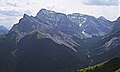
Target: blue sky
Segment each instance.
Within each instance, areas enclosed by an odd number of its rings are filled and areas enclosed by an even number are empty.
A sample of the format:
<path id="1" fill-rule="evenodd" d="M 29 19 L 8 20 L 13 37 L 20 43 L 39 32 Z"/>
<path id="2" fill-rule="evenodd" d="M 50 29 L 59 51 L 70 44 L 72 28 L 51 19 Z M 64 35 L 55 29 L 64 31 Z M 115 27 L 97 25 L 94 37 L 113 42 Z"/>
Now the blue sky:
<path id="1" fill-rule="evenodd" d="M 13 25 L 14 24 L 18 22 L 21 17 L 22 17 L 24 13 L 26 14 L 35 16 L 38 11 L 42 8 L 45 8 L 51 10 L 55 10 L 55 11 L 64 13 L 68 14 L 76 12 L 76 13 L 80 13 L 85 14 L 92 15 L 96 17 L 103 16 L 110 20 L 116 20 L 120 15 L 119 16 L 120 9 L 120 5 L 119 7 L 120 0 L 0 0 L 0 25 L 3 25 L 10 29 Z"/>

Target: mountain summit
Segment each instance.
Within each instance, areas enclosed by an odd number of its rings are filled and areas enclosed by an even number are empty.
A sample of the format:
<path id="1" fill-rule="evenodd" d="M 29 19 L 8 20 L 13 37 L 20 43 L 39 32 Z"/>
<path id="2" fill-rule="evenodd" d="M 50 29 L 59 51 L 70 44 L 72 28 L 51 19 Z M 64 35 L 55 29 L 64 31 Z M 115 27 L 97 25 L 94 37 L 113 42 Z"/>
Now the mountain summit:
<path id="1" fill-rule="evenodd" d="M 106 32 L 107 34 L 109 30 L 112 26 L 112 22 L 109 21 L 103 17 L 99 17 L 98 19 L 92 16 L 87 15 L 83 14 L 76 13 L 65 15 L 67 14 L 60 13 L 50 10 L 45 9 L 41 9 L 37 14 L 35 17 L 31 16 L 29 16 L 25 14 L 24 15 L 22 19 L 20 19 L 19 23 L 13 26 L 13 28 L 9 31 L 16 31 L 20 32 L 20 33 L 25 35 L 30 33 L 35 30 L 42 32 L 44 30 L 51 29 L 58 33 L 68 35 L 74 35 L 82 39 L 83 38 L 95 36 L 104 36 Z"/>

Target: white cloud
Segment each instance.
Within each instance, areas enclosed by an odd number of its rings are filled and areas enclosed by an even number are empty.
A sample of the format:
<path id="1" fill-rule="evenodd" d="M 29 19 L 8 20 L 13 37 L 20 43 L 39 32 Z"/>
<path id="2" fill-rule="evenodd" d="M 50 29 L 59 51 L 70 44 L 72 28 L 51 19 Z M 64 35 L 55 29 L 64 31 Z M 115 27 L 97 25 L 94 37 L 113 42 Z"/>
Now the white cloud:
<path id="1" fill-rule="evenodd" d="M 81 0 L 82 3 L 86 5 L 95 5 L 102 6 L 100 5 L 111 6 L 118 6 L 119 4 L 119 0 Z"/>
<path id="2" fill-rule="evenodd" d="M 10 11 L 4 10 L 0 10 L 0 14 L 8 16 L 21 16 L 22 14 L 23 13 L 13 10 L 8 10 Z"/>
<path id="3" fill-rule="evenodd" d="M 12 24 L 16 24 L 20 18 L 21 17 L 14 17 L 8 16 L 0 15 L 0 25 L 3 25 L 9 29 L 14 25 Z"/>

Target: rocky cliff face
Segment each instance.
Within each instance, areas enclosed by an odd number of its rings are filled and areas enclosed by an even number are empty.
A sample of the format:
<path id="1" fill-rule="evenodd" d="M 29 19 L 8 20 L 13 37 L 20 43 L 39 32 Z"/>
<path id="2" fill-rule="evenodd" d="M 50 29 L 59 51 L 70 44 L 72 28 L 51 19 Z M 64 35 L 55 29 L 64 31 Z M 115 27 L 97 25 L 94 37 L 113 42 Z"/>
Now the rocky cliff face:
<path id="1" fill-rule="evenodd" d="M 119 57 L 120 55 L 120 18 L 117 19 L 117 20 L 113 22 L 114 25 L 109 32 L 110 33 L 108 33 L 101 39 L 102 43 L 101 41 L 101 46 L 100 46 L 92 51 L 92 53 L 94 57 L 95 60 L 96 58 L 100 60 L 103 59 L 104 60 L 111 59 L 117 57 Z"/>
<path id="2" fill-rule="evenodd" d="M 17 47 L 20 48 L 15 52 L 15 56 L 16 55 L 18 60 L 17 61 L 18 64 L 17 64 L 15 72 L 41 72 L 39 71 L 44 72 L 50 72 L 48 71 L 57 72 L 64 72 L 68 71 L 70 72 L 75 70 L 79 68 L 82 68 L 87 66 L 89 62 L 90 61 L 85 59 L 88 58 L 83 54 L 79 54 L 76 52 L 75 52 L 68 47 L 64 45 L 61 45 L 56 43 L 52 40 L 50 39 L 38 32 L 34 32 L 31 34 L 26 36 L 19 41 L 21 42 L 19 42 Z"/>
<path id="3" fill-rule="evenodd" d="M 74 14 L 70 14 L 66 16 L 74 23 L 78 25 L 80 25 L 78 26 L 82 29 L 82 33 L 87 37 L 98 36 L 104 36 L 107 32 L 108 34 L 108 32 L 112 26 L 113 25 L 112 22 L 111 22 L 105 18 L 101 16 L 102 17 L 96 18 L 92 16 L 86 15 L 85 15 L 77 13 L 72 13 Z"/>
<path id="4" fill-rule="evenodd" d="M 98 19 L 92 16 L 77 14 L 78 13 L 68 15 L 62 14 L 64 13 L 59 13 L 54 11 L 43 9 L 41 9 L 37 14 L 35 17 L 31 16 L 29 16 L 25 14 L 24 15 L 22 19 L 20 19 L 19 23 L 15 24 L 11 30 L 10 31 L 10 32 L 14 31 L 19 33 L 20 34 L 24 36 L 30 34 L 35 31 L 37 31 L 46 35 L 54 41 L 59 44 L 63 44 L 69 47 L 75 51 L 78 51 L 73 47 L 77 46 L 80 46 L 80 44 L 76 43 L 72 38 L 72 37 L 76 37 L 82 39 L 94 36 L 104 36 L 104 34 L 108 32 L 108 31 L 112 26 L 111 22 L 107 20 L 103 17 L 98 18 Z"/>
<path id="5" fill-rule="evenodd" d="M 110 53 L 112 57 L 114 55 L 115 56 L 119 56 L 120 54 L 120 18 L 117 19 L 117 20 L 113 22 L 114 24 L 114 25 L 110 32 L 105 36 L 103 40 L 105 41 L 105 42 L 104 46 L 106 51 L 108 51 L 109 55 Z"/>
<path id="6" fill-rule="evenodd" d="M 66 15 L 62 13 L 59 13 L 54 11 L 43 9 L 41 9 L 37 14 L 35 17 L 31 16 L 29 16 L 25 14 L 21 20 L 20 20 L 18 24 L 14 25 L 12 29 L 9 31 L 17 31 L 24 35 L 28 34 L 35 30 L 42 32 L 46 32 L 48 34 L 52 34 L 49 32 L 54 30 L 55 34 L 59 36 L 58 34 L 63 35 L 63 34 L 69 36 L 67 35 L 71 36 L 75 36 L 74 35 L 82 39 L 82 38 L 91 37 L 95 35 L 96 36 L 104 36 L 105 32 L 106 34 L 112 26 L 113 24 L 109 21 L 103 17 L 99 17 L 98 19 L 92 16 L 86 15 L 84 15 L 77 13 Z"/>

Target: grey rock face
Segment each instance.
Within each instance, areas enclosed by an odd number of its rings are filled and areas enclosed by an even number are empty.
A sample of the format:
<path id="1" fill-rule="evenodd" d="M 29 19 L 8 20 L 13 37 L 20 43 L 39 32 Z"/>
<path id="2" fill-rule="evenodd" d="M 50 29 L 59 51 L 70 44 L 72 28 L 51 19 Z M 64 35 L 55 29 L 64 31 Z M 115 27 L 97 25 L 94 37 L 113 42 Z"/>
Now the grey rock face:
<path id="1" fill-rule="evenodd" d="M 78 25 L 79 25 L 82 30 L 82 32 L 86 37 L 90 37 L 94 35 L 97 36 L 104 36 L 107 32 L 108 34 L 108 32 L 112 26 L 112 22 L 109 21 L 103 17 L 102 16 L 98 18 L 92 17 L 94 16 L 85 15 L 77 13 L 72 13 L 74 14 L 70 14 L 66 16 L 74 23 Z"/>

